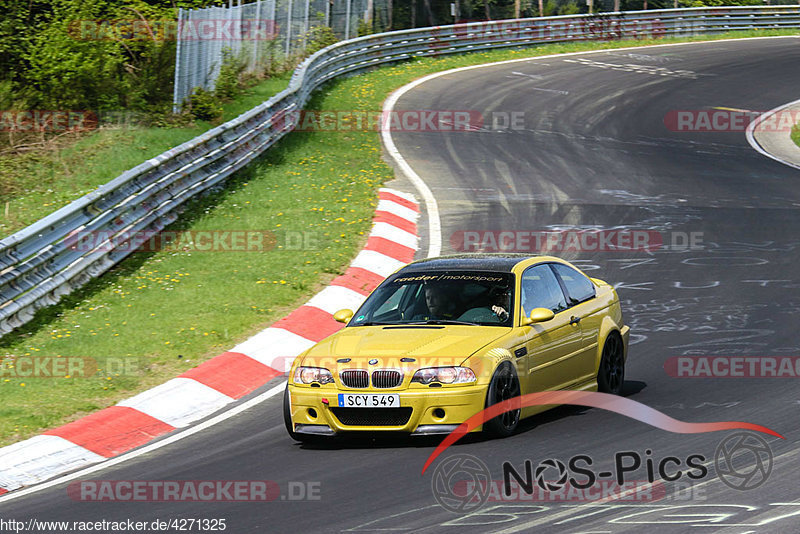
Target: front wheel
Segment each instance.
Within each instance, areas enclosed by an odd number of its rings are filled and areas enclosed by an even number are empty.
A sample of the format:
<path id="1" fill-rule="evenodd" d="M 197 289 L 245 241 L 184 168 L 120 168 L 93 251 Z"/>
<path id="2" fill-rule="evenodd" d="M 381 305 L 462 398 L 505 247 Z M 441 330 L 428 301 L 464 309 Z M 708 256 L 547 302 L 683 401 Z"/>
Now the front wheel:
<path id="1" fill-rule="evenodd" d="M 520 395 L 520 384 L 515 370 L 510 362 L 503 362 L 494 373 L 487 392 L 486 408 Z M 484 424 L 484 431 L 488 434 L 495 437 L 505 437 L 513 434 L 519 423 L 521 410 L 517 409 L 505 412 L 492 419 Z"/>
<path id="2" fill-rule="evenodd" d="M 597 377 L 598 388 L 600 392 L 617 395 L 621 394 L 624 382 L 625 369 L 624 354 L 624 349 L 622 340 L 618 333 L 614 332 L 607 337 L 604 345 Z"/>

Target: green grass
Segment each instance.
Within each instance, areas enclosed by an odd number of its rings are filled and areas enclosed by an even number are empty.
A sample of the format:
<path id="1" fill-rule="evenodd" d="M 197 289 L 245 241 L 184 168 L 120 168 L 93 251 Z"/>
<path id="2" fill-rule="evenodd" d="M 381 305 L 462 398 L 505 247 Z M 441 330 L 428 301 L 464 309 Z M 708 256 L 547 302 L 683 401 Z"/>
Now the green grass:
<path id="1" fill-rule="evenodd" d="M 103 277 L 64 299 L 59 305 L 41 311 L 32 323 L 0 339 L 1 354 L 61 357 L 117 357 L 142 359 L 147 369 L 130 377 L 104 374 L 89 378 L 30 379 L 0 378 L 0 445 L 11 443 L 105 407 L 166 380 L 227 349 L 280 318 L 341 272 L 362 245 L 371 223 L 376 188 L 392 177 L 392 171 L 383 161 L 377 132 L 317 132 L 294 132 L 229 182 L 225 190 L 195 202 L 176 228 L 196 230 L 256 229 L 277 232 L 312 232 L 319 246 L 313 250 L 288 250 L 280 245 L 268 252 L 177 252 L 135 253 Z M 660 41 L 561 44 L 523 50 L 491 51 L 460 56 L 418 59 L 331 83 L 316 94 L 307 109 L 376 111 L 384 99 L 392 90 L 429 73 L 461 66 L 554 53 L 674 42 Z"/>
<path id="2" fill-rule="evenodd" d="M 209 123 L 198 120 L 193 127 L 179 128 L 106 128 L 98 130 L 60 149 L 31 151 L 23 154 L 0 156 L 0 236 L 7 236 L 91 191 L 144 161 L 193 138 L 213 126 Z M 223 104 L 223 120 L 228 120 L 254 107 L 288 86 L 290 72 L 266 80 L 244 91 L 237 99 Z"/>
<path id="3" fill-rule="evenodd" d="M 799 146 L 800 146 L 800 124 L 797 124 L 793 126 L 793 127 L 790 135 L 792 140 Z"/>

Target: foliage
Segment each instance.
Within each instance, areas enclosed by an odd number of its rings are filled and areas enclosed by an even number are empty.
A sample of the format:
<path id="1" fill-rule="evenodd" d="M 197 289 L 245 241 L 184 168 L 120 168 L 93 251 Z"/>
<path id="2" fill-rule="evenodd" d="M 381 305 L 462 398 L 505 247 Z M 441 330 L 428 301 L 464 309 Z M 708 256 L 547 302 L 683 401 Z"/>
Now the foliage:
<path id="1" fill-rule="evenodd" d="M 192 116 L 198 120 L 211 121 L 217 120 L 222 115 L 222 108 L 217 97 L 213 92 L 205 90 L 201 87 L 196 87 L 189 98 L 189 109 Z"/>
<path id="2" fill-rule="evenodd" d="M 796 145 L 800 146 L 800 124 L 795 124 L 792 128 L 790 135 L 791 139 L 793 140 Z"/>
<path id="3" fill-rule="evenodd" d="M 544 16 L 571 15 L 581 13 L 581 9 L 577 3 L 571 0 L 567 2 L 557 2 L 554 0 L 547 0 L 544 4 Z"/>
<path id="4" fill-rule="evenodd" d="M 723 6 L 746 5 L 762 5 L 765 3 L 760 0 L 679 0 L 679 7 L 712 7 Z"/>
<path id="5" fill-rule="evenodd" d="M 332 29 L 330 27 L 323 25 L 316 25 L 309 29 L 307 36 L 306 54 L 310 55 L 324 48 L 337 42 L 338 40 Z"/>
<path id="6" fill-rule="evenodd" d="M 93 110 L 129 109 L 150 112 L 161 112 L 169 108 L 174 70 L 175 40 L 160 38 L 157 29 L 152 27 L 152 21 L 176 21 L 178 7 L 195 8 L 223 4 L 223 0 L 25 0 L 0 0 L 3 16 L 0 20 L 0 80 L 4 91 L 13 94 L 10 98 L 18 108 Z M 145 26 L 147 31 L 132 38 L 127 33 L 134 21 Z"/>
<path id="7" fill-rule="evenodd" d="M 579 14 L 581 11 L 580 7 L 578 6 L 576 2 L 571 1 L 563 4 L 559 7 L 558 15 L 568 15 Z"/>
<path id="8" fill-rule="evenodd" d="M 272 39 L 258 43 L 259 49 L 259 66 L 263 72 L 264 76 L 270 77 L 284 72 L 287 70 L 282 43 L 276 39 Z"/>
<path id="9" fill-rule="evenodd" d="M 223 59 L 218 76 L 215 83 L 215 92 L 218 97 L 224 100 L 228 100 L 233 98 L 239 94 L 242 84 L 242 76 L 247 66 L 247 62 L 244 58 L 246 54 L 235 54 L 230 48 L 223 50 Z"/>
<path id="10" fill-rule="evenodd" d="M 362 19 L 359 19 L 357 27 L 357 36 L 364 36 L 372 34 L 373 32 L 371 25 Z"/>

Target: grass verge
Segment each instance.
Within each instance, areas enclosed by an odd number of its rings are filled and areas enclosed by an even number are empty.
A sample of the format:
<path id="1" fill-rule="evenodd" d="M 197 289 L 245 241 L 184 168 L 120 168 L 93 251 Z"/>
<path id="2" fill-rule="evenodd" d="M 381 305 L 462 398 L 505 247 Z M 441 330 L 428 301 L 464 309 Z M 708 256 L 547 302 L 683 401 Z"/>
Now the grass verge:
<path id="1" fill-rule="evenodd" d="M 75 141 L 67 137 L 60 142 L 56 141 L 47 144 L 50 149 L 40 149 L 24 153 L 0 156 L 0 237 L 10 235 L 116 177 L 125 171 L 169 149 L 193 138 L 212 127 L 209 122 L 197 121 L 194 126 L 183 128 L 142 128 L 125 127 L 100 129 Z M 243 91 L 236 99 L 223 105 L 223 121 L 229 120 L 261 103 L 287 87 L 291 72 L 264 81 Z"/>
<path id="2" fill-rule="evenodd" d="M 38 314 L 34 322 L 0 339 L 0 350 L 8 358 L 0 376 L 0 446 L 17 441 L 112 404 L 170 378 L 227 349 L 281 317 L 342 271 L 363 243 L 375 204 L 375 189 L 393 174 L 381 158 L 379 135 L 374 131 L 294 132 L 226 184 L 225 190 L 194 202 L 175 229 L 198 230 L 262 230 L 276 233 L 277 247 L 267 252 L 200 252 L 188 250 L 135 253 L 103 277 Z M 503 50 L 448 57 L 419 59 L 333 82 L 315 94 L 307 109 L 338 111 L 376 111 L 390 91 L 426 74 L 461 66 L 558 53 L 689 41 L 685 39 L 628 42 L 556 44 L 521 50 Z M 135 372 L 117 373 L 105 368 L 92 377 L 23 378 L 7 366 L 19 355 L 46 358 L 114 357 L 136 361 Z M 298 249 L 286 238 L 306 234 L 311 239 Z M 722 34 L 716 38 L 770 35 L 779 33 Z"/>

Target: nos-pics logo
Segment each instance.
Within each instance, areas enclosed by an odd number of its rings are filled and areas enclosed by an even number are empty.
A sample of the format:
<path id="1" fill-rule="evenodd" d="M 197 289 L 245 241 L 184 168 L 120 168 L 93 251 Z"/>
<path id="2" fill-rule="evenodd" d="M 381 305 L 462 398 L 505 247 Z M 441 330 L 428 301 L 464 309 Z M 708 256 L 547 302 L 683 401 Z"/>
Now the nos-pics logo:
<path id="1" fill-rule="evenodd" d="M 477 457 L 466 454 L 455 454 L 441 461 L 434 470 L 431 485 L 434 498 L 445 509 L 454 513 L 470 513 L 480 508 L 488 501 L 493 483 L 489 467 Z M 725 437 L 716 448 L 713 461 L 717 477 L 730 488 L 741 491 L 751 490 L 760 487 L 768 480 L 773 468 L 773 453 L 768 443 L 759 435 L 752 432 L 742 431 Z M 541 461 L 533 473 L 536 485 L 546 492 L 558 492 L 568 483 L 570 472 L 564 462 L 552 458 Z"/>

